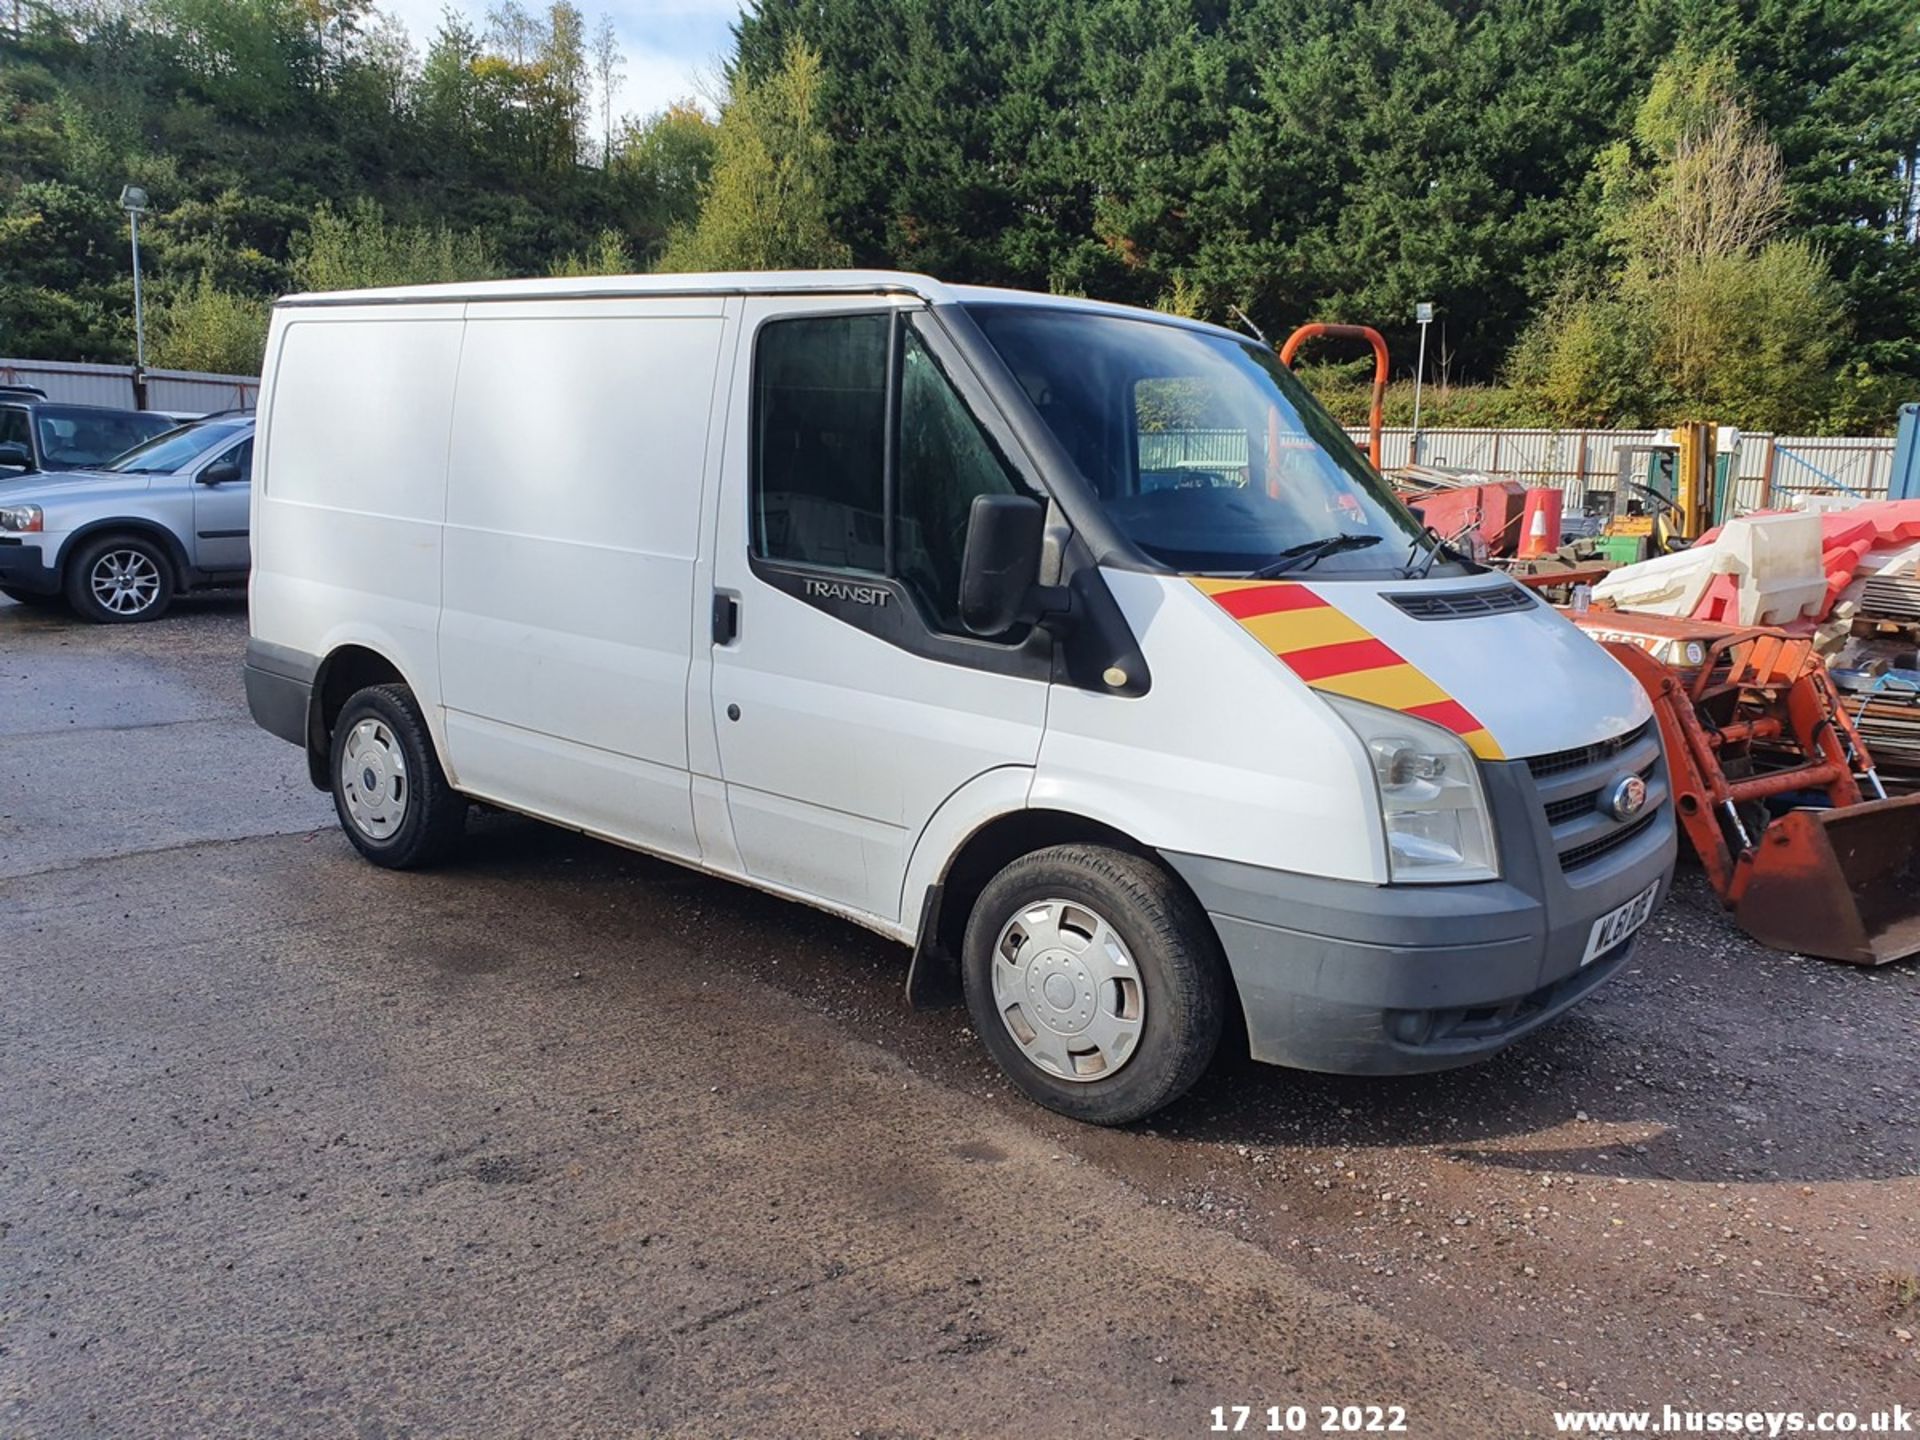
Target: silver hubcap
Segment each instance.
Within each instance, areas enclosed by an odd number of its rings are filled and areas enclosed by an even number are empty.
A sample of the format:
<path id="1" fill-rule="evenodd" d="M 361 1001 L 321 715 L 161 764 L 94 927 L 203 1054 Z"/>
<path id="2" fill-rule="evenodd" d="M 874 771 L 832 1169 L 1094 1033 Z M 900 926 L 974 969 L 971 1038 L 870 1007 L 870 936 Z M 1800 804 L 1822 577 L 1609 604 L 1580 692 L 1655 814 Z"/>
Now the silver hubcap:
<path id="1" fill-rule="evenodd" d="M 1025 907 L 1000 931 L 992 974 L 995 1005 L 1007 1030 L 1030 1061 L 1046 1073 L 1068 1081 L 1088 1082 L 1104 1078 L 1121 1068 L 1135 1052 L 1144 1021 L 1145 993 L 1128 946 L 1103 918 L 1082 904 L 1050 898 Z"/>
<path id="2" fill-rule="evenodd" d="M 105 608 L 117 614 L 128 615 L 138 614 L 153 604 L 158 595 L 161 581 L 159 570 L 151 558 L 132 548 L 107 551 L 96 561 L 90 576 L 90 586 L 95 599 Z"/>
<path id="3" fill-rule="evenodd" d="M 404 752 L 392 731 L 383 721 L 369 717 L 355 724 L 342 747 L 339 781 L 349 815 L 356 827 L 371 839 L 387 840 L 399 829 L 404 820 L 410 796 Z"/>

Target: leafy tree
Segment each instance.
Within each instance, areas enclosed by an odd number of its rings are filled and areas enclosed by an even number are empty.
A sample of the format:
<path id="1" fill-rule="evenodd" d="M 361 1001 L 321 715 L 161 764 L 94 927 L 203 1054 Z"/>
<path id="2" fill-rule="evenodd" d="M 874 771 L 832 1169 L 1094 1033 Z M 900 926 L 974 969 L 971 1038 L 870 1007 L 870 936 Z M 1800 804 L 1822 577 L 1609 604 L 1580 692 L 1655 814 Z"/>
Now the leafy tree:
<path id="1" fill-rule="evenodd" d="M 417 110 L 421 123 L 438 143 L 457 146 L 469 144 L 479 124 L 479 87 L 473 70 L 483 53 L 480 40 L 471 26 L 451 10 L 446 12 L 425 56 L 418 86 Z"/>
<path id="2" fill-rule="evenodd" d="M 129 275 L 129 244 L 125 218 L 111 199 L 60 181 L 38 181 L 19 187 L 0 214 L 0 275 L 52 288 L 76 291 Z"/>
<path id="3" fill-rule="evenodd" d="M 552 157 L 552 164 L 572 166 L 583 147 L 588 120 L 588 64 L 585 19 L 579 8 L 568 0 L 554 0 L 549 10 L 537 72 L 557 136 L 564 136 L 566 146 Z"/>
<path id="4" fill-rule="evenodd" d="M 676 271 L 828 267 L 847 264 L 848 248 L 832 234 L 827 218 L 825 182 L 831 147 L 817 117 L 821 64 L 817 53 L 798 40 L 788 46 L 780 68 L 756 83 L 738 77 L 719 121 L 712 174 L 696 221 L 671 237 L 660 268 Z"/>
<path id="5" fill-rule="evenodd" d="M 1604 281 L 1589 293 L 1567 296 L 1544 312 L 1515 353 L 1512 376 L 1553 414 L 1569 420 L 1713 418 L 1756 428 L 1798 429 L 1817 420 L 1832 381 L 1831 365 L 1845 332 L 1841 293 L 1818 250 L 1803 238 L 1780 236 L 1788 206 L 1781 155 L 1734 90 L 1733 66 L 1681 53 L 1661 69 L 1640 108 L 1631 139 L 1618 142 L 1599 159 L 1602 228 L 1614 254 Z"/>
<path id="6" fill-rule="evenodd" d="M 1920 380 L 1920 237 L 1916 235 L 1914 175 L 1920 168 L 1920 13 L 1910 0 L 1750 0 L 1735 7 L 1717 3 L 1694 14 L 1695 0 L 1680 5 L 1646 7 L 1648 23 L 1664 30 L 1655 40 L 1705 50 L 1724 47 L 1733 53 L 1742 93 L 1780 151 L 1784 172 L 1787 228 L 1821 250 L 1842 287 L 1853 332 L 1847 349 L 1874 369 L 1893 369 Z"/>
<path id="7" fill-rule="evenodd" d="M 640 125 L 629 124 L 610 167 L 614 183 L 642 233 L 662 237 L 679 228 L 690 226 L 699 214 L 701 199 L 712 173 L 717 140 L 717 125 L 690 99 L 676 102 Z"/>
<path id="8" fill-rule="evenodd" d="M 601 163 L 606 165 L 611 163 L 613 152 L 613 109 L 617 87 L 624 77 L 623 60 L 617 33 L 610 19 L 603 16 L 593 35 L 590 48 L 592 69 L 598 87 L 602 118 Z"/>
<path id="9" fill-rule="evenodd" d="M 0 353 L 29 357 L 51 356 L 97 362 L 131 364 L 134 358 L 130 284 L 124 306 L 108 306 L 95 292 L 79 295 L 50 288 L 0 281 Z"/>

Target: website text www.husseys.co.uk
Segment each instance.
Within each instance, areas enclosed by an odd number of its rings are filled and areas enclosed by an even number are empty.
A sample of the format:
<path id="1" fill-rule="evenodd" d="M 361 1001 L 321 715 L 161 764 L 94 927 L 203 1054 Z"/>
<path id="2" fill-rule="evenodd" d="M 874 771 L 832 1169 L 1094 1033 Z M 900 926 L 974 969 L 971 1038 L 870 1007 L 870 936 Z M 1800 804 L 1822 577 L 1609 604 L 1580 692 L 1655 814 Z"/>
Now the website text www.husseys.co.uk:
<path id="1" fill-rule="evenodd" d="M 1906 1435 L 1920 1433 L 1915 1412 L 1897 1404 L 1886 1410 L 1861 1411 L 1684 1410 L 1665 1405 L 1656 1410 L 1618 1411 L 1560 1411 L 1555 1414 L 1556 1430 L 1564 1434 L 1616 1435 L 1635 1434 L 1684 1435 L 1699 1434 L 1780 1437 L 1786 1435 Z"/>

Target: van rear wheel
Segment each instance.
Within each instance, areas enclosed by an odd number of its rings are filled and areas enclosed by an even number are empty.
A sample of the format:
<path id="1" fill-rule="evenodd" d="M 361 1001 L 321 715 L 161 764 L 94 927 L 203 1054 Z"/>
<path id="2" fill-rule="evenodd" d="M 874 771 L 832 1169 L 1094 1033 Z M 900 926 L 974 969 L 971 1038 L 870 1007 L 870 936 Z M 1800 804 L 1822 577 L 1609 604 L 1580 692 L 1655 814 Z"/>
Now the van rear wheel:
<path id="1" fill-rule="evenodd" d="M 990 1053 L 1020 1089 L 1041 1105 L 1090 1124 L 1117 1125 L 1145 1118 L 1184 1094 L 1205 1072 L 1218 1047 L 1228 1009 L 1226 968 L 1208 917 L 1166 870 L 1150 860 L 1105 846 L 1068 844 L 1037 851 L 1012 862 L 989 882 L 972 910 L 963 947 L 963 981 L 973 1025 Z"/>
<path id="2" fill-rule="evenodd" d="M 388 869 L 425 868 L 445 858 L 458 844 L 464 831 L 467 802 L 448 784 L 413 694 L 405 684 L 383 684 L 356 691 L 341 709 L 332 733 L 329 772 L 336 809 L 343 830 L 365 859 Z"/>

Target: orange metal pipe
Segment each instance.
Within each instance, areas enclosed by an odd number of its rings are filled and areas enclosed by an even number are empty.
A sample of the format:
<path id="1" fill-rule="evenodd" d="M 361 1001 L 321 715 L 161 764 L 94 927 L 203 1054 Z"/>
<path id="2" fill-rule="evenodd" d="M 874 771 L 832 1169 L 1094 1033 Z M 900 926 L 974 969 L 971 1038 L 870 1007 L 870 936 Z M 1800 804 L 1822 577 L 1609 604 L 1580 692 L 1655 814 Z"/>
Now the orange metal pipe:
<path id="1" fill-rule="evenodd" d="M 1375 371 L 1369 419 L 1369 458 L 1376 468 L 1381 467 L 1384 396 L 1389 374 L 1389 355 L 1386 341 L 1379 331 L 1370 326 L 1314 322 L 1301 326 L 1290 335 L 1279 352 L 1280 361 L 1291 368 L 1294 357 L 1305 341 L 1321 336 L 1362 339 L 1370 343 L 1375 357 Z"/>

